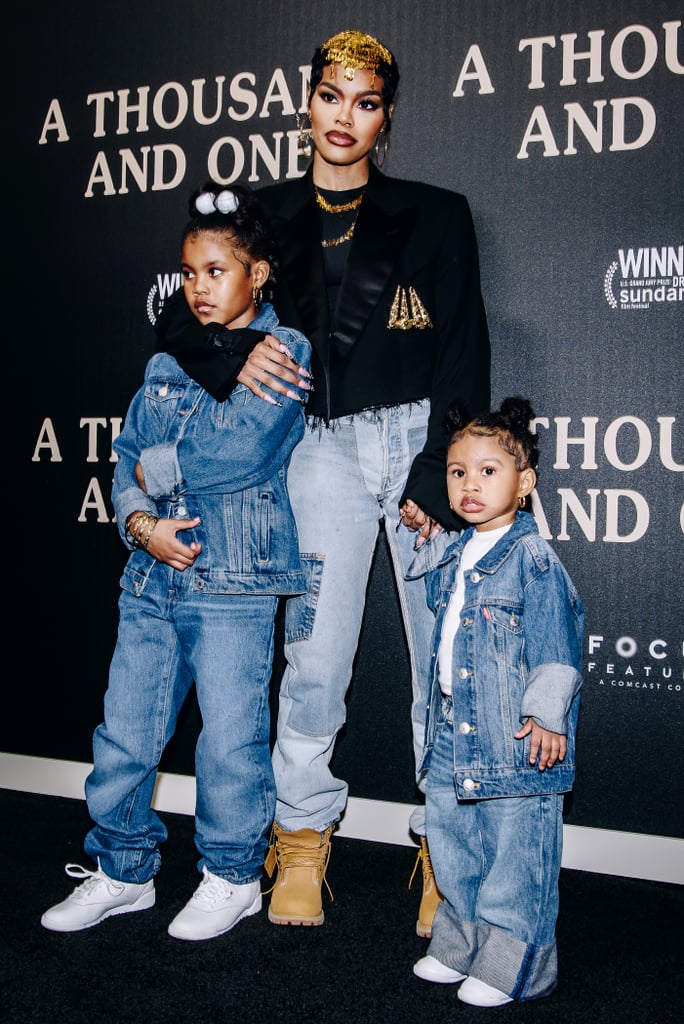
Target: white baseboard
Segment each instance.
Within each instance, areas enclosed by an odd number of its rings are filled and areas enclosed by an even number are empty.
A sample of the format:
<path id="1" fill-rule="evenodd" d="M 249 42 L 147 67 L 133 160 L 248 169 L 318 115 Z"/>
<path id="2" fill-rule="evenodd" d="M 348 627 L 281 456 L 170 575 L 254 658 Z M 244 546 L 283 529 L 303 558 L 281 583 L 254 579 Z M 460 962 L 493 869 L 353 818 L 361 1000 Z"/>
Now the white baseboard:
<path id="1" fill-rule="evenodd" d="M 562 866 L 566 868 L 684 885 L 684 839 L 565 825 Z M 91 768 L 90 764 L 11 754 L 0 752 L 0 788 L 84 800 L 84 782 Z M 408 821 L 413 805 L 351 797 L 336 836 L 399 845 L 414 845 L 408 833 Z M 195 777 L 159 773 L 153 804 L 156 810 L 193 815 L 195 803 Z"/>

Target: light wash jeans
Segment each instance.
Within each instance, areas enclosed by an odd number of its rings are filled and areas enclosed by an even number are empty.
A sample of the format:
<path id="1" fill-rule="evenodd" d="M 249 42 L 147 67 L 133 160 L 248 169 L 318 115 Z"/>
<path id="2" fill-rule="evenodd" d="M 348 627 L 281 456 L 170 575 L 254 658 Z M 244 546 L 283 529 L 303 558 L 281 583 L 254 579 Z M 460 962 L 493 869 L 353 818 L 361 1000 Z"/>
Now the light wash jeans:
<path id="1" fill-rule="evenodd" d="M 347 801 L 348 784 L 332 775 L 329 766 L 336 737 L 346 718 L 345 697 L 349 686 L 362 622 L 369 574 L 379 532 L 380 520 L 384 521 L 409 651 L 413 693 L 411 717 L 416 767 L 421 760 L 425 734 L 425 709 L 434 616 L 427 606 L 424 580 L 406 581 L 403 576 L 414 555 L 416 534 L 399 523 L 399 502 L 412 461 L 425 443 L 429 402 L 366 412 L 338 420 L 329 428 L 307 428 L 304 439 L 295 447 L 289 471 L 289 489 L 300 539 L 300 548 L 315 577 L 306 597 L 289 599 L 286 614 L 286 669 L 281 683 L 277 735 L 272 757 L 278 796 L 275 820 L 289 832 L 305 827 L 322 831 L 341 817 Z M 411 829 L 424 834 L 424 807 L 421 802 L 411 818 Z"/>
<path id="2" fill-rule="evenodd" d="M 428 953 L 452 969 L 474 977 L 521 1001 L 549 994 L 557 983 L 557 960 L 555 929 L 558 912 L 558 885 L 562 848 L 562 794 L 458 801 L 454 784 L 453 723 L 454 707 L 451 698 L 443 697 L 427 774 L 426 797 L 427 837 L 436 880 L 444 898 L 435 915 Z"/>
<path id="3" fill-rule="evenodd" d="M 157 563 L 140 598 L 121 591 L 119 632 L 105 697 L 105 720 L 93 734 L 94 767 L 86 782 L 87 805 L 95 826 L 87 835 L 84 848 L 109 876 L 125 882 L 145 882 L 158 872 L 161 861 L 159 846 L 168 837 L 164 824 L 150 807 L 160 758 L 175 729 L 177 716 L 194 678 L 203 722 L 196 748 L 196 845 L 201 857 L 198 866 L 238 885 L 260 879 L 275 804 L 275 787 L 270 759 L 268 686 L 272 667 L 274 619 L 277 597 L 263 594 L 225 595 L 190 589 L 191 576 Z"/>

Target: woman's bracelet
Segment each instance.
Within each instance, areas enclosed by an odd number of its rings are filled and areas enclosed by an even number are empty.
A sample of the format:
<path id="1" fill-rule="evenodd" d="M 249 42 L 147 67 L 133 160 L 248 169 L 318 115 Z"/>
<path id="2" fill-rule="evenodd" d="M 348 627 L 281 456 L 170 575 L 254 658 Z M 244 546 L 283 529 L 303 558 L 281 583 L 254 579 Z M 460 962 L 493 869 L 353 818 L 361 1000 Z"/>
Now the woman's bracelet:
<path id="1" fill-rule="evenodd" d="M 159 520 L 159 517 L 140 511 L 132 513 L 127 519 L 126 524 L 126 529 L 134 546 L 146 551 L 152 534 Z"/>

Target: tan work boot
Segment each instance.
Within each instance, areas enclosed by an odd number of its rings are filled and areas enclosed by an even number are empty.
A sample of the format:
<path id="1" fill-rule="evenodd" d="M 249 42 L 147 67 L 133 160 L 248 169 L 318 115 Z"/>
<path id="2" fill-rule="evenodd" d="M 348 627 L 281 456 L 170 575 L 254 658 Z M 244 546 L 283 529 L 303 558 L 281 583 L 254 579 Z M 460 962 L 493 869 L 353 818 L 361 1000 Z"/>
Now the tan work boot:
<path id="1" fill-rule="evenodd" d="M 329 826 L 324 833 L 305 828 L 292 832 L 285 831 L 274 823 L 272 832 L 271 843 L 265 862 L 266 871 L 271 876 L 276 865 L 278 870 L 268 911 L 268 918 L 273 924 L 319 926 L 324 922 L 321 889 L 324 880 L 331 898 L 333 897 L 325 877 L 330 854 L 330 841 L 334 826 Z"/>
<path id="2" fill-rule="evenodd" d="M 421 843 L 409 883 L 409 889 L 418 866 L 421 861 L 423 882 L 422 895 L 416 927 L 416 934 L 423 938 L 431 938 L 433 920 L 437 907 L 443 898 L 436 884 L 426 838 L 422 835 L 420 839 Z"/>

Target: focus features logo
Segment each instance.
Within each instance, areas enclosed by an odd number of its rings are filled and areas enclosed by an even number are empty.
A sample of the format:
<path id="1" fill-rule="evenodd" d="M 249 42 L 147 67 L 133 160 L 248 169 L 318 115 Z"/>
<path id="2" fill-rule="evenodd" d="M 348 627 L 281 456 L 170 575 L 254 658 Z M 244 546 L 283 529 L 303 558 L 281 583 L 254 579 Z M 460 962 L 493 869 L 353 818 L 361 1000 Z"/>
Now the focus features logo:
<path id="1" fill-rule="evenodd" d="M 645 639 L 624 635 L 613 640 L 602 634 L 593 634 L 587 638 L 587 659 L 585 663 L 585 681 L 609 691 L 644 695 L 648 694 L 662 698 L 680 698 L 684 690 L 684 673 L 682 663 L 677 664 L 678 652 L 684 653 L 684 645 L 675 640 L 669 640 L 662 637 Z"/>
<path id="2" fill-rule="evenodd" d="M 618 259 L 611 262 L 604 276 L 604 296 L 611 308 L 620 310 L 649 309 L 654 305 L 668 305 L 682 302 L 684 298 L 684 245 L 674 246 L 656 246 L 622 249 L 618 249 Z"/>
<path id="3" fill-rule="evenodd" d="M 162 311 L 165 302 L 176 290 L 182 286 L 182 278 L 180 272 L 175 272 L 170 274 L 157 274 L 157 280 L 148 291 L 146 305 L 146 314 L 153 327 Z"/>

